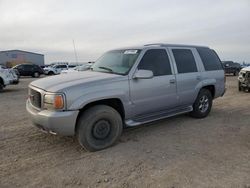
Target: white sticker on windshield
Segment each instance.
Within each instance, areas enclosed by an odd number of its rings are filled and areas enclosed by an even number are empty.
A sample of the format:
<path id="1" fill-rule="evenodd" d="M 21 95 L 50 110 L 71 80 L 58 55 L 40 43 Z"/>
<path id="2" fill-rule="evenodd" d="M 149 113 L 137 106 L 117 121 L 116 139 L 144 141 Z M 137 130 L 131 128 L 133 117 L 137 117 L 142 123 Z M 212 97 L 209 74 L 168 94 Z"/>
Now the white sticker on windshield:
<path id="1" fill-rule="evenodd" d="M 127 50 L 123 53 L 126 54 L 135 54 L 139 51 L 137 50 Z"/>

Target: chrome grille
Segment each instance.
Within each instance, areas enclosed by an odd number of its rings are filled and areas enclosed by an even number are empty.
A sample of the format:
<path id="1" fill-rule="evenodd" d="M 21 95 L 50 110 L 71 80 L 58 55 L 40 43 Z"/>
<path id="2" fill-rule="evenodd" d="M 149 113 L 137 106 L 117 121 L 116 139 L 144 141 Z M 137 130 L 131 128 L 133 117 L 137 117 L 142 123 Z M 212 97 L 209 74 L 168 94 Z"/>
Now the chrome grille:
<path id="1" fill-rule="evenodd" d="M 31 103 L 34 107 L 41 108 L 41 93 L 35 90 L 30 88 L 29 94 L 29 98 Z"/>

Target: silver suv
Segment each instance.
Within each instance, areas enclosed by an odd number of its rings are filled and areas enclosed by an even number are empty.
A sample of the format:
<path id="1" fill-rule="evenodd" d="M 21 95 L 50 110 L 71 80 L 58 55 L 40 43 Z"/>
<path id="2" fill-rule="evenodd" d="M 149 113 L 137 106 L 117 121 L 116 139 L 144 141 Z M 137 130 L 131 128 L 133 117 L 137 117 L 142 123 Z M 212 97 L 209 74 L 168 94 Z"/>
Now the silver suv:
<path id="1" fill-rule="evenodd" d="M 44 78 L 32 82 L 29 86 L 29 99 L 27 100 L 26 107 L 34 124 L 38 127 L 45 131 L 53 134 L 70 135 L 76 135 L 80 143 L 86 150 L 93 151 L 100 150 L 108 147 L 115 143 L 122 133 L 123 128 L 137 126 L 146 123 L 185 113 L 189 113 L 192 117 L 199 118 L 203 118 L 207 116 L 211 110 L 213 99 L 224 95 L 225 89 L 225 84 L 224 71 L 220 60 L 214 50 L 207 47 L 186 45 L 158 44 L 151 44 L 143 46 L 117 49 L 107 52 L 97 60 L 90 70 L 73 74 L 67 74 Z"/>

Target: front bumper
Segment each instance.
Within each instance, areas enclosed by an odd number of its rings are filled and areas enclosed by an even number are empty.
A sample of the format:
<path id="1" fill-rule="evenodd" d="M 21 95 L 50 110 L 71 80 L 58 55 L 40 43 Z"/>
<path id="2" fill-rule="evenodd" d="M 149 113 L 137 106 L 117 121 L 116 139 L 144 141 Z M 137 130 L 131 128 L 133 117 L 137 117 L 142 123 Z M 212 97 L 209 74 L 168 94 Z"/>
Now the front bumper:
<path id="1" fill-rule="evenodd" d="M 76 121 L 79 111 L 66 111 L 58 112 L 46 110 L 39 111 L 35 109 L 32 105 L 28 99 L 26 103 L 26 108 L 29 114 L 34 125 L 35 125 L 42 130 L 49 133 L 62 135 L 69 136 L 73 136 L 75 133 L 75 129 Z"/>

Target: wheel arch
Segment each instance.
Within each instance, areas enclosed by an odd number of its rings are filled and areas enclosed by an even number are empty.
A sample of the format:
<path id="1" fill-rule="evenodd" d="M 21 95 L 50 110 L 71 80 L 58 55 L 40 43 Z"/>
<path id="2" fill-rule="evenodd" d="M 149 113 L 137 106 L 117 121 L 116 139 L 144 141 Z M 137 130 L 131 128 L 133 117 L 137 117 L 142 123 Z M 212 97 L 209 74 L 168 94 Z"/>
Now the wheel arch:
<path id="1" fill-rule="evenodd" d="M 204 86 L 200 89 L 206 89 L 210 91 L 213 98 L 215 97 L 215 86 L 213 85 L 207 85 L 205 86 Z"/>
<path id="2" fill-rule="evenodd" d="M 94 106 L 99 105 L 105 105 L 109 106 L 113 108 L 120 114 L 123 121 L 124 121 L 125 117 L 125 111 L 123 103 L 121 99 L 117 98 L 105 98 L 107 99 L 102 99 L 90 102 L 86 104 L 80 109 L 76 120 L 75 131 L 77 130 L 77 123 L 82 114 L 88 109 Z"/>

